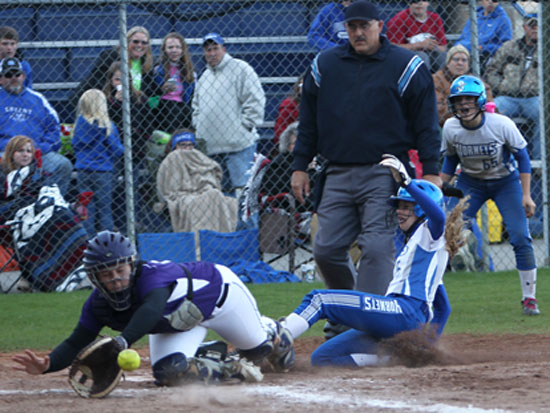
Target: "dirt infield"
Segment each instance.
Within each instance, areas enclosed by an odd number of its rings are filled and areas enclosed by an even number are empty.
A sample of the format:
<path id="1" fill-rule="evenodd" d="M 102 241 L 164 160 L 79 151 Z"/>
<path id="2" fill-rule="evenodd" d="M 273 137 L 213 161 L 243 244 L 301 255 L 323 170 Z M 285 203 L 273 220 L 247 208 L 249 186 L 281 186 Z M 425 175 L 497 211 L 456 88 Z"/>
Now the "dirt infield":
<path id="1" fill-rule="evenodd" d="M 296 344 L 297 356 L 297 367 L 288 374 L 266 373 L 263 383 L 211 386 L 196 384 L 175 388 L 157 388 L 153 383 L 146 350 L 142 351 L 143 363 L 137 371 L 127 374 L 125 379 L 106 399 L 90 400 L 80 398 L 69 388 L 66 371 L 40 376 L 31 376 L 12 370 L 11 354 L 0 354 L 0 412 L 118 412 L 224 412 L 301 412 L 307 409 L 311 412 L 338 412 L 356 410 L 363 412 L 537 412 L 550 411 L 550 337 L 537 335 L 496 335 L 474 336 L 461 334 L 443 337 L 439 346 L 443 356 L 438 358 L 437 362 L 424 367 L 412 368 L 402 366 L 354 369 L 320 369 L 309 366 L 309 356 L 321 339 L 299 339 Z"/>

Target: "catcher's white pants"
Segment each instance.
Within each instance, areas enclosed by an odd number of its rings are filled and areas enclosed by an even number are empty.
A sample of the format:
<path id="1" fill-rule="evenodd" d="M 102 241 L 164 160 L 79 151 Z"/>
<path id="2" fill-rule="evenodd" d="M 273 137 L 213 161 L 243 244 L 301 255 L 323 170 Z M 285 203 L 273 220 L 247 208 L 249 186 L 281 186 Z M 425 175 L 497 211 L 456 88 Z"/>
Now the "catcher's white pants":
<path id="1" fill-rule="evenodd" d="M 268 339 L 267 327 L 263 323 L 255 299 L 245 285 L 233 271 L 223 265 L 216 265 L 217 269 L 221 274 L 224 283 L 229 284 L 227 296 L 221 307 L 216 307 L 210 317 L 199 325 L 188 331 L 176 333 L 149 334 L 150 357 L 152 364 L 172 353 L 181 352 L 187 357 L 193 357 L 207 334 L 208 329 L 212 329 L 224 339 L 236 347 L 245 350 L 252 349 L 258 346 Z"/>

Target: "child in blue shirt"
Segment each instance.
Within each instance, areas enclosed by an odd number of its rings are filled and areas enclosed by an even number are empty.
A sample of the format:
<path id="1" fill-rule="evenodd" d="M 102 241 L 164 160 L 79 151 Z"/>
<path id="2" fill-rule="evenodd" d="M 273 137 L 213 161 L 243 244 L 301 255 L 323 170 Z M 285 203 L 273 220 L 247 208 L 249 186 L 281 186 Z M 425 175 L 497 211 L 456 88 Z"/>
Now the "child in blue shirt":
<path id="1" fill-rule="evenodd" d="M 78 116 L 75 126 L 73 137 L 73 146 L 76 160 L 75 165 L 77 172 L 77 182 L 79 192 L 92 191 L 95 195 L 88 207 L 89 217 L 84 223 L 89 236 L 96 235 L 96 225 L 103 229 L 113 230 L 113 220 L 111 207 L 114 161 L 123 154 L 124 148 L 121 143 L 117 128 L 109 118 L 106 98 L 103 92 L 97 89 L 90 89 L 83 93 L 78 104 Z"/>

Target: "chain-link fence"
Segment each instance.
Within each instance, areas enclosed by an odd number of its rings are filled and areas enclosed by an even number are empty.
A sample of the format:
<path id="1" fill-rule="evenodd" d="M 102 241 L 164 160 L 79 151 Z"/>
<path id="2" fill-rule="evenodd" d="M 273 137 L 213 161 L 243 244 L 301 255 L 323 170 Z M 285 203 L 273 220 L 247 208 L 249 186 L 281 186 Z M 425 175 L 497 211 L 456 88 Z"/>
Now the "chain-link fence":
<path id="1" fill-rule="evenodd" d="M 210 259 L 228 264 L 239 259 L 270 261 L 275 268 L 295 272 L 300 264 L 311 259 L 311 231 L 312 205 L 296 206 L 292 196 L 275 194 L 290 192 L 289 160 L 296 126 L 302 76 L 319 49 L 347 41 L 339 10 L 351 2 L 291 1 L 178 1 L 118 2 L 0 0 L 0 25 L 16 29 L 18 37 L 4 33 L 0 48 L 3 57 L 18 56 L 23 64 L 12 76 L 1 78 L 6 91 L 26 81 L 48 101 L 31 97 L 24 104 L 41 106 L 41 116 L 26 120 L 34 125 L 20 134 L 31 136 L 42 151 L 44 179 L 57 182 L 66 201 L 81 212 L 87 203 L 87 217 L 81 225 L 88 237 L 105 228 L 120 230 L 137 241 L 144 256 L 152 258 L 176 257 L 184 247 L 186 259 Z M 488 101 L 495 101 L 497 109 L 513 118 L 528 141 L 534 165 L 531 186 L 538 212 L 529 221 L 539 266 L 546 265 L 548 249 L 544 241 L 543 200 L 546 144 L 539 119 L 539 83 L 544 59 L 533 47 L 519 58 L 521 86 L 528 80 L 530 90 L 507 91 L 498 79 L 513 69 L 504 67 L 511 57 L 497 55 L 503 41 L 520 39 L 537 24 L 526 24 L 525 16 L 540 13 L 537 2 L 446 1 L 428 2 L 377 1 L 389 40 L 416 51 L 433 70 L 435 82 L 447 90 L 454 77 L 472 70 L 481 76 L 492 91 Z M 493 204 L 488 206 L 485 223 L 480 217 L 486 259 L 477 268 L 512 269 L 516 264 L 505 226 Z M 428 6 L 428 19 L 421 23 L 430 35 L 410 36 L 412 8 Z M 47 137 L 51 112 L 53 107 L 60 124 L 60 138 Z M 496 21 L 503 27 L 488 29 L 487 7 L 499 7 Z M 441 125 L 449 116 L 445 94 L 438 103 Z M 77 257 L 83 240 L 75 237 L 71 243 Z M 521 105 L 505 99 L 508 95 L 530 101 Z M 12 133 L 0 130 L 4 147 Z M 31 283 L 45 278 L 34 270 Z M 49 152 L 59 152 L 64 158 L 50 159 Z M 51 286 L 64 277 L 49 276 Z M 314 176 L 323 162 L 319 160 L 311 171 Z M 67 179 L 67 159 L 74 169 Z M 60 263 L 70 252 L 55 256 Z M 173 234 L 152 238 L 142 234 Z M 467 49 L 450 49 L 456 42 Z M 20 249 L 8 240 L 3 246 Z M 463 28 L 471 24 L 474 35 Z"/>

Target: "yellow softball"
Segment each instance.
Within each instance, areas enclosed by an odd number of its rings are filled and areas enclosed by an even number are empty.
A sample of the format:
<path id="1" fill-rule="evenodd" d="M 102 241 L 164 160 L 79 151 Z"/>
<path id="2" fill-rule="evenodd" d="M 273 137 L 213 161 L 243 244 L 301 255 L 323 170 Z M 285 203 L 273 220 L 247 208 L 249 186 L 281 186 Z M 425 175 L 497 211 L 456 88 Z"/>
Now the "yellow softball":
<path id="1" fill-rule="evenodd" d="M 140 356 L 135 350 L 131 349 L 127 349 L 120 352 L 117 358 L 117 361 L 120 368 L 126 371 L 132 371 L 140 367 Z"/>

